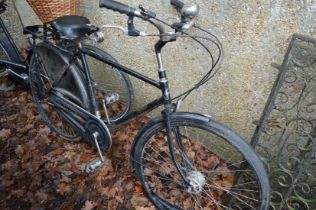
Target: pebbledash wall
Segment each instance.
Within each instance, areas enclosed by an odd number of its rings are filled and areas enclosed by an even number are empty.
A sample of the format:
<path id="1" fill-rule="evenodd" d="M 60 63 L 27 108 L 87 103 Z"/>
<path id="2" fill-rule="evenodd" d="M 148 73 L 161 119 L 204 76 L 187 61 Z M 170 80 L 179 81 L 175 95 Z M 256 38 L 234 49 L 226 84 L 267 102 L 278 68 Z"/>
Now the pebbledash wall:
<path id="1" fill-rule="evenodd" d="M 195 0 L 201 7 L 199 24 L 204 26 L 220 38 L 223 44 L 225 54 L 223 64 L 219 72 L 207 85 L 196 91 L 183 103 L 181 110 L 198 112 L 210 115 L 237 131 L 249 141 L 254 129 L 253 121 L 259 119 L 278 71 L 271 67 L 271 63 L 281 63 L 291 36 L 293 32 L 316 37 L 316 0 L 310 0 L 223 0 L 219 1 L 211 0 Z M 201 77 L 209 63 L 191 41 L 174 44 L 170 44 L 163 53 L 164 61 L 170 81 L 173 95 L 181 92 L 192 86 Z M 122 35 L 120 31 L 106 30 L 106 40 L 98 46 L 107 51 L 123 64 L 133 68 L 153 78 L 157 78 L 157 67 L 153 47 L 156 38 L 133 38 Z M 89 18 L 94 25 L 110 24 L 126 26 L 127 16 L 104 9 L 98 8 L 98 0 L 80 0 L 80 14 Z M 176 10 L 169 5 L 169 0 L 118 0 L 124 3 L 136 7 L 140 4 L 156 12 L 158 16 L 163 17 L 171 22 L 177 14 Z M 161 93 L 140 82 L 133 80 L 136 95 L 135 102 L 137 107 L 143 105 L 158 96 Z M 15 35 L 19 37 L 15 15 L 15 11 L 10 11 L 9 16 L 6 16 Z M 136 26 L 144 31 L 154 32 L 153 28 L 146 24 L 136 22 Z M 19 45 L 23 46 L 25 42 L 20 38 Z M 186 3 L 192 3 L 194 0 L 182 0 Z"/>

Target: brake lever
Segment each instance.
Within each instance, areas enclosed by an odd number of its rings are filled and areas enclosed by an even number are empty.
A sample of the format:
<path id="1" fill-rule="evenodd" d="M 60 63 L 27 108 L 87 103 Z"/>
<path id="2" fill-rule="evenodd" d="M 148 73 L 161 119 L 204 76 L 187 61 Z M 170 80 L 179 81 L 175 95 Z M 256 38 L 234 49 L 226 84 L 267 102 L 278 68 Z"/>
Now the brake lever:
<path id="1" fill-rule="evenodd" d="M 156 16 L 156 13 L 155 13 L 144 8 L 143 5 L 139 5 L 139 9 L 141 10 L 141 13 L 144 19 L 148 19 L 157 17 Z"/>
<path id="2" fill-rule="evenodd" d="M 133 20 L 134 22 L 134 18 L 133 16 L 129 16 L 127 24 L 128 24 L 128 29 L 127 34 L 130 36 L 140 36 L 140 31 L 139 31 L 135 28 L 134 24 Z"/>
<path id="3" fill-rule="evenodd" d="M 7 9 L 7 5 L 6 0 L 2 0 L 0 3 L 0 14 L 4 13 Z"/>

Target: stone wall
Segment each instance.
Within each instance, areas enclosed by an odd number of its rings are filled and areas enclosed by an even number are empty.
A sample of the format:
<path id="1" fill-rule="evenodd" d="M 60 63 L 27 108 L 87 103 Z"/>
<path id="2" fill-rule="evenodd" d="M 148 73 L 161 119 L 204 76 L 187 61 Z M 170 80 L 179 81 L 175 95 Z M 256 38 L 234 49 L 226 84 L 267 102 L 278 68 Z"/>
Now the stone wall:
<path id="1" fill-rule="evenodd" d="M 299 33 L 315 37 L 316 29 L 316 0 L 255 0 L 251 1 L 245 0 L 237 0 L 233 1 L 227 0 L 218 1 L 210 0 L 195 0 L 201 7 L 201 12 L 199 23 L 214 33 L 222 42 L 224 46 L 224 61 L 222 67 L 218 73 L 209 83 L 193 93 L 183 104 L 180 110 L 189 110 L 195 112 L 199 112 L 210 115 L 231 127 L 247 139 L 251 138 L 254 129 L 253 120 L 259 119 L 278 71 L 270 66 L 272 62 L 281 63 L 292 33 Z M 191 41 L 185 40 L 187 42 L 171 43 L 163 53 L 164 61 L 170 81 L 173 95 L 183 91 L 199 80 L 209 63 Z M 133 68 L 153 78 L 157 78 L 157 67 L 153 48 L 156 38 L 133 38 L 122 35 L 119 31 L 106 30 L 106 41 L 99 46 L 110 53 L 123 64 Z M 89 18 L 95 25 L 112 24 L 126 26 L 127 16 L 104 9 L 98 9 L 98 0 L 80 0 L 81 5 L 80 13 Z M 170 17 L 177 16 L 177 12 L 169 4 L 169 0 L 119 0 L 123 3 L 136 7 L 141 3 L 147 8 L 156 12 L 159 17 L 163 17 L 170 22 L 174 21 Z M 136 103 L 138 108 L 161 93 L 140 82 L 133 80 L 136 94 Z M 136 26 L 140 29 L 147 32 L 156 32 L 148 24 L 136 22 Z M 192 0 L 184 0 L 185 3 L 192 3 Z"/>

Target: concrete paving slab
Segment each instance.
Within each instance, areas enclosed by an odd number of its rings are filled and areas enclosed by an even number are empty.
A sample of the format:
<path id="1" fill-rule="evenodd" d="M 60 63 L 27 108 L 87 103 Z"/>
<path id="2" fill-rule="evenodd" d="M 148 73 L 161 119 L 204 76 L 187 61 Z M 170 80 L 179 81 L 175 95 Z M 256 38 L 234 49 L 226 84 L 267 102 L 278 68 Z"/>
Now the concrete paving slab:
<path id="1" fill-rule="evenodd" d="M 42 23 L 29 4 L 24 0 L 14 0 L 14 4 L 16 8 L 18 14 L 23 26 L 38 25 L 42 24 Z"/>

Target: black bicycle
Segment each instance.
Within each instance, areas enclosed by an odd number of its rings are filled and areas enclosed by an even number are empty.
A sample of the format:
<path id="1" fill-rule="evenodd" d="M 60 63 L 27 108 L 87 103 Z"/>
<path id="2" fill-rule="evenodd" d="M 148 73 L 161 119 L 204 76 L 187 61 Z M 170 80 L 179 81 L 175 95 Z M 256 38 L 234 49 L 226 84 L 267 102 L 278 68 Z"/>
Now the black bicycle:
<path id="1" fill-rule="evenodd" d="M 100 7 L 120 12 L 128 16 L 128 30 L 118 26 L 104 26 L 104 28 L 116 28 L 131 36 L 153 36 L 159 38 L 154 48 L 157 56 L 159 81 L 156 81 L 120 64 L 109 54 L 95 47 L 83 44 L 89 35 L 93 34 L 95 41 L 102 39 L 99 29 L 91 24 L 88 19 L 80 16 L 65 16 L 57 19 L 48 25 L 27 27 L 24 31 L 32 36 L 33 40 L 28 59 L 24 62 L 29 64 L 29 81 L 32 93 L 39 109 L 42 118 L 53 131 L 67 140 L 76 141 L 81 137 L 96 146 L 99 154 L 99 159 L 87 164 L 86 171 L 91 172 L 102 166 L 104 162 L 102 152 L 110 149 L 112 140 L 109 129 L 160 106 L 164 106 L 161 116 L 156 117 L 142 128 L 135 139 L 131 153 L 131 163 L 139 179 L 152 202 L 160 209 L 268 209 L 270 193 L 269 182 L 263 165 L 254 150 L 235 132 L 205 115 L 186 112 L 176 112 L 179 105 L 189 94 L 212 78 L 222 56 L 221 44 L 216 37 L 195 23 L 199 8 L 195 5 L 188 6 L 177 0 L 171 0 L 171 4 L 181 11 L 181 21 L 171 24 L 157 18 L 155 13 L 140 6 L 138 10 L 113 0 L 100 0 Z M 205 76 L 189 90 L 173 98 L 170 95 L 166 71 L 163 66 L 161 51 L 165 45 L 184 37 L 191 38 L 210 54 L 212 66 Z M 139 110 L 131 111 L 133 89 L 127 74 L 161 90 L 162 96 Z M 2 34 L 0 40 L 1 48 L 11 60 L 0 59 L 1 69 L 6 72 L 11 68 L 22 68 L 21 63 L 17 62 L 12 55 L 18 55 L 13 41 L 2 23 Z M 158 29 L 159 34 L 148 34 L 138 31 L 134 26 L 135 17 L 146 21 Z M 218 48 L 217 59 L 201 40 L 207 40 Z M 92 69 L 88 61 L 92 58 L 106 65 L 101 69 Z M 205 36 L 194 36 L 187 33 L 188 28 L 202 31 Z M 101 78 L 110 78 L 107 82 L 98 81 L 101 74 L 110 75 Z M 164 25 L 170 28 L 172 32 L 166 32 Z"/>

